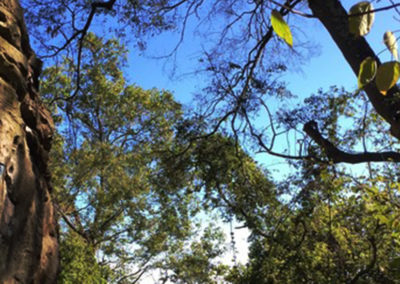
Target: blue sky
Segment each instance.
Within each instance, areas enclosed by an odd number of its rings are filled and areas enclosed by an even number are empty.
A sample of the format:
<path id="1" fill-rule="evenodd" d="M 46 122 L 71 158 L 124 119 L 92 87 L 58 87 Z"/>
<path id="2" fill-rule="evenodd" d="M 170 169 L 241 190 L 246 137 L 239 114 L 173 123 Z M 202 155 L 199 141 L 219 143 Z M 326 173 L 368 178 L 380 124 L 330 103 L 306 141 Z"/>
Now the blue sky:
<path id="1" fill-rule="evenodd" d="M 132 51 L 129 56 L 128 78 L 133 82 L 145 88 L 155 87 L 172 91 L 178 100 L 185 103 L 190 102 L 191 96 L 194 92 L 200 90 L 203 85 L 202 78 L 198 78 L 184 74 L 195 70 L 200 50 L 201 38 L 191 36 L 190 31 L 186 33 L 185 39 L 177 54 L 176 61 L 177 68 L 175 78 L 171 78 L 173 64 L 172 59 L 153 59 L 152 56 L 158 56 L 169 53 L 177 43 L 177 35 L 166 34 L 157 36 L 148 42 L 148 48 L 143 55 L 136 51 Z M 288 82 L 290 90 L 300 96 L 307 96 L 319 88 L 327 88 L 333 85 L 343 86 L 349 90 L 355 89 L 357 85 L 357 79 L 338 49 L 322 25 L 316 19 L 307 19 L 300 16 L 293 16 L 289 23 L 304 32 L 309 41 L 317 46 L 318 52 L 301 66 L 300 70 L 289 70 L 287 74 L 283 79 Z M 376 13 L 375 23 L 371 32 L 366 38 L 377 53 L 385 49 L 383 42 L 383 34 L 387 29 L 397 30 L 400 24 L 393 19 L 393 12 L 389 11 Z M 358 1 L 351 0 L 341 1 L 347 10 Z M 379 56 L 384 61 L 391 59 L 390 53 L 386 51 Z M 389 1 L 383 1 L 378 7 L 390 4 Z M 293 47 L 296 49 L 296 39 Z"/>
<path id="2" fill-rule="evenodd" d="M 199 91 L 204 87 L 205 77 L 185 75 L 196 69 L 199 55 L 201 55 L 200 47 L 202 38 L 191 36 L 191 28 L 190 26 L 185 38 L 176 55 L 176 62 L 172 59 L 167 60 L 163 59 L 159 60 L 150 58 L 168 53 L 174 48 L 178 37 L 170 34 L 164 34 L 151 39 L 148 43 L 148 48 L 143 55 L 134 51 L 129 54 L 129 72 L 126 73 L 130 81 L 144 88 L 155 88 L 171 90 L 177 100 L 185 104 L 190 104 L 194 92 Z M 281 78 L 288 83 L 288 89 L 300 98 L 298 100 L 288 101 L 289 107 L 294 105 L 320 88 L 327 90 L 332 85 L 342 86 L 349 91 L 354 91 L 357 87 L 357 79 L 337 47 L 326 30 L 318 20 L 304 18 L 300 16 L 292 15 L 288 22 L 293 30 L 299 29 L 304 35 L 316 48 L 314 54 L 300 66 L 291 69 Z M 375 22 L 371 32 L 366 37 L 368 41 L 376 53 L 383 51 L 379 56 L 383 62 L 391 60 L 391 56 L 383 44 L 383 34 L 387 30 L 397 31 L 400 23 L 394 20 L 392 11 L 384 11 L 375 14 Z M 264 155 L 259 155 L 255 158 L 262 163 L 271 171 L 274 178 L 283 179 L 289 169 L 282 159 Z M 359 1 L 347 0 L 341 2 L 347 10 Z M 383 1 L 378 5 L 374 3 L 375 8 L 390 5 L 389 1 Z M 175 77 L 171 77 L 174 62 L 176 64 Z M 296 51 L 296 43 L 301 44 L 294 39 L 294 48 Z"/>

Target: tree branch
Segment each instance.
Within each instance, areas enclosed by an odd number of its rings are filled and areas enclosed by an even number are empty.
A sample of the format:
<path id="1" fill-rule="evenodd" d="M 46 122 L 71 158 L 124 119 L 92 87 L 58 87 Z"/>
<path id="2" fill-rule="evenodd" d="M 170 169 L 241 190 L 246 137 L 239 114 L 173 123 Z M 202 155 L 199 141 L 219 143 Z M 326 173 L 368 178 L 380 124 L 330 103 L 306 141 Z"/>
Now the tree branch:
<path id="1" fill-rule="evenodd" d="M 369 11 L 357 13 L 355 13 L 351 15 L 348 16 L 350 17 L 355 17 L 373 13 L 378 12 L 384 11 L 392 9 L 398 9 L 396 8 L 400 6 L 400 3 L 394 3 L 391 1 L 392 4 L 390 5 L 374 9 Z M 287 6 L 287 5 L 279 3 L 279 2 L 273 0 L 269 0 L 270 2 L 275 4 L 281 7 L 288 9 L 291 13 L 307 18 L 318 18 L 313 14 L 311 14 L 300 11 Z"/>
<path id="2" fill-rule="evenodd" d="M 325 27 L 339 48 L 355 74 L 358 75 L 361 63 L 365 58 L 370 57 L 374 58 L 380 66 L 381 62 L 364 37 L 356 37 L 349 32 L 348 23 L 348 15 L 339 0 L 309 0 L 309 6 L 313 13 Z M 393 95 L 400 92 L 399 88 L 395 86 L 390 90 L 387 96 L 382 95 L 377 88 L 375 82 L 372 82 L 365 86 L 365 91 L 368 97 L 378 114 L 387 122 L 391 125 L 390 131 L 393 136 L 400 140 L 400 103 L 393 101 Z"/>
<path id="3" fill-rule="evenodd" d="M 89 237 L 86 233 L 87 232 L 82 231 L 76 227 L 56 202 L 53 202 L 55 208 L 62 218 L 66 223 L 74 232 L 83 237 L 86 241 L 90 243 L 91 241 Z"/>
<path id="4" fill-rule="evenodd" d="M 333 161 L 335 163 L 341 163 L 341 162 L 353 164 L 368 162 L 400 162 L 400 153 L 392 151 L 384 152 L 347 153 L 339 149 L 328 140 L 324 138 L 321 134 L 315 121 L 310 121 L 305 124 L 303 129 L 312 140 L 316 143 L 323 149 L 329 160 Z"/>

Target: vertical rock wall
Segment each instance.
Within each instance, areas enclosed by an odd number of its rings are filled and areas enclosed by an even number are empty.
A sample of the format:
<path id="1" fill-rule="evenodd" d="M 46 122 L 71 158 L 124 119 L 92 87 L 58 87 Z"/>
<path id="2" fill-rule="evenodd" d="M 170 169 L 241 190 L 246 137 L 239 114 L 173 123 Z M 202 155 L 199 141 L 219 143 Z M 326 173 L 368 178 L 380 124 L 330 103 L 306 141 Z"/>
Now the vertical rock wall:
<path id="1" fill-rule="evenodd" d="M 30 47 L 27 33 L 23 19 L 22 10 L 17 0 L 0 0 L 0 283 L 55 283 L 58 267 L 58 247 L 56 225 L 50 194 L 51 189 L 49 181 L 50 177 L 47 167 L 48 156 L 54 126 L 50 114 L 41 103 L 38 92 L 38 78 L 41 66 Z"/>

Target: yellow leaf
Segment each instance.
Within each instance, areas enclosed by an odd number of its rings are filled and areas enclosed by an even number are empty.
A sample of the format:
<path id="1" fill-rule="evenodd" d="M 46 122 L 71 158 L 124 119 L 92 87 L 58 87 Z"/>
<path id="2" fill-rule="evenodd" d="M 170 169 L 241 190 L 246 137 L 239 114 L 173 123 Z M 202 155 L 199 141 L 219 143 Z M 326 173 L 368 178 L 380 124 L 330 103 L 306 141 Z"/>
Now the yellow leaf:
<path id="1" fill-rule="evenodd" d="M 368 57 L 364 59 L 360 65 L 360 68 L 358 76 L 358 88 L 362 88 L 374 79 L 376 75 L 377 71 L 377 63 L 375 59 L 371 57 Z"/>
<path id="2" fill-rule="evenodd" d="M 386 95 L 387 91 L 393 87 L 396 83 L 398 80 L 400 76 L 400 67 L 398 62 L 396 61 L 390 61 L 392 62 L 387 62 L 380 65 L 377 71 L 376 78 L 376 84 L 379 91 L 384 95 Z"/>
<path id="3" fill-rule="evenodd" d="M 293 47 L 293 41 L 292 34 L 288 25 L 285 21 L 282 16 L 277 10 L 273 10 L 271 14 L 271 24 L 273 29 L 277 35 L 281 38 L 291 47 Z"/>
<path id="4" fill-rule="evenodd" d="M 373 8 L 372 4 L 368 1 L 362 1 L 352 6 L 349 12 L 349 32 L 357 36 L 363 36 L 369 33 L 372 27 L 374 20 L 375 14 L 372 12 Z M 357 16 L 352 16 L 352 15 L 362 14 Z"/>

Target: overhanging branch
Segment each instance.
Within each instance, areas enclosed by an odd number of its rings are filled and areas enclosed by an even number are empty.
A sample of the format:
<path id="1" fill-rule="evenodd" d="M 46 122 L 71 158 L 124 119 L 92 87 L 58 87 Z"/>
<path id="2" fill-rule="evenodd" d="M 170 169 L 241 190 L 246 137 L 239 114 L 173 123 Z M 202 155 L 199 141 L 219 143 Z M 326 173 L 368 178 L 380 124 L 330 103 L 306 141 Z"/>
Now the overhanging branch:
<path id="1" fill-rule="evenodd" d="M 356 37 L 350 33 L 348 26 L 348 15 L 346 11 L 339 0 L 308 0 L 309 6 L 313 13 L 325 27 L 349 64 L 356 76 L 358 75 L 361 63 L 365 58 L 370 57 L 374 58 L 377 62 L 379 67 L 381 62 L 364 37 Z M 366 85 L 364 89 L 370 101 L 379 115 L 390 124 L 390 131 L 393 136 L 400 140 L 400 105 L 397 101 L 393 100 L 395 94 L 400 92 L 400 88 L 396 86 L 391 89 L 386 96 L 382 95 L 377 88 L 375 82 Z"/>
<path id="2" fill-rule="evenodd" d="M 310 121 L 305 124 L 303 129 L 312 140 L 316 143 L 323 149 L 329 160 L 333 161 L 335 163 L 347 163 L 354 164 L 368 162 L 400 162 L 400 153 L 392 151 L 382 152 L 375 152 L 353 153 L 348 153 L 343 151 L 338 148 L 328 140 L 322 136 L 315 121 Z"/>

